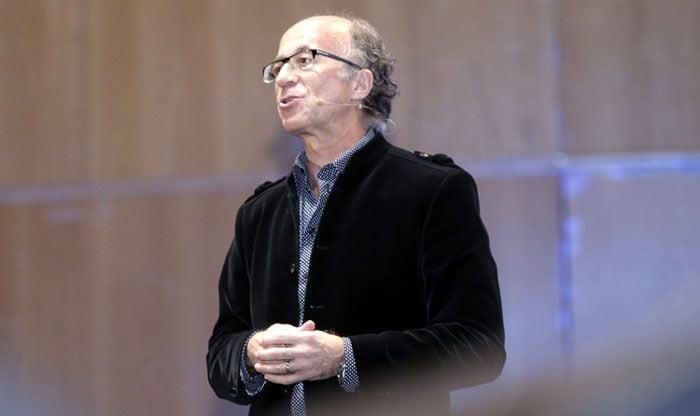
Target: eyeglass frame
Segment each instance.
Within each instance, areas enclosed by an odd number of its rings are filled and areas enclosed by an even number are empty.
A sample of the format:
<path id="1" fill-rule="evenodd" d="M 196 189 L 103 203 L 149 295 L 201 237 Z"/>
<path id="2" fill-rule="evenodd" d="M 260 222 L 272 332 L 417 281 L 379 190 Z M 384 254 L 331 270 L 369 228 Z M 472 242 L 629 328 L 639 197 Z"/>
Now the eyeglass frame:
<path id="1" fill-rule="evenodd" d="M 294 69 L 299 69 L 293 64 L 292 58 L 302 53 L 310 52 L 315 64 L 316 56 L 319 55 L 324 56 L 346 64 L 359 70 L 364 69 L 363 67 L 342 57 L 320 49 L 312 48 L 314 49 L 303 49 L 287 57 L 273 61 L 263 67 L 263 83 L 270 84 L 274 82 L 279 74 L 279 72 L 274 77 L 267 80 L 267 74 L 271 73 L 272 66 L 281 62 L 280 72 L 283 66 L 283 65 L 289 62 L 292 62 L 291 64 Z M 310 67 L 306 69 L 300 69 L 305 71 L 310 69 Z"/>

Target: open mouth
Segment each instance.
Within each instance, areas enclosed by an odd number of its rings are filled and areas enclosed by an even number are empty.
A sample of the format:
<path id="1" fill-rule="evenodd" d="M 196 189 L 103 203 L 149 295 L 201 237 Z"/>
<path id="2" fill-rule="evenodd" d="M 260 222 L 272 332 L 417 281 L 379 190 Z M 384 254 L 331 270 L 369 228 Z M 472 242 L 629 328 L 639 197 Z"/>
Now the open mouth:
<path id="1" fill-rule="evenodd" d="M 296 96 L 288 96 L 283 98 L 278 102 L 283 105 L 289 104 L 291 102 L 295 99 L 300 98 Z"/>

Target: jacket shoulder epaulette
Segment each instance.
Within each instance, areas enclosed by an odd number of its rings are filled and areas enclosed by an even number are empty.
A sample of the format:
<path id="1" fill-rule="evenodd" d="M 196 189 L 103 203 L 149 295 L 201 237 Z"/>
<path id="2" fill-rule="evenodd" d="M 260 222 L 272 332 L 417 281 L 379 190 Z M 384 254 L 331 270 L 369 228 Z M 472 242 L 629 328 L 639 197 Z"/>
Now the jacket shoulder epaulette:
<path id="1" fill-rule="evenodd" d="M 253 195 L 252 195 L 246 199 L 244 203 L 246 203 L 258 197 L 267 190 L 271 188 L 275 185 L 281 182 L 286 178 L 284 177 L 281 178 L 275 181 L 266 181 L 261 184 L 255 188 Z"/>
<path id="2" fill-rule="evenodd" d="M 414 155 L 416 155 L 419 159 L 431 162 L 442 166 L 451 167 L 458 167 L 454 162 L 452 158 L 451 158 L 445 154 L 439 153 L 432 155 L 425 152 L 419 151 L 414 151 Z"/>

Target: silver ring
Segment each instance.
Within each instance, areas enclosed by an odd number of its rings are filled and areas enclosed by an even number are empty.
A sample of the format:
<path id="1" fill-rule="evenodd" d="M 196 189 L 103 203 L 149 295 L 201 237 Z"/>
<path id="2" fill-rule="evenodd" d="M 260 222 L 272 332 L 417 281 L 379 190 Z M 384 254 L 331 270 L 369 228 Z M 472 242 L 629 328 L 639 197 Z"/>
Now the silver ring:
<path id="1" fill-rule="evenodd" d="M 288 359 L 285 363 L 285 366 L 286 374 L 289 374 L 291 372 L 290 367 L 290 362 Z"/>

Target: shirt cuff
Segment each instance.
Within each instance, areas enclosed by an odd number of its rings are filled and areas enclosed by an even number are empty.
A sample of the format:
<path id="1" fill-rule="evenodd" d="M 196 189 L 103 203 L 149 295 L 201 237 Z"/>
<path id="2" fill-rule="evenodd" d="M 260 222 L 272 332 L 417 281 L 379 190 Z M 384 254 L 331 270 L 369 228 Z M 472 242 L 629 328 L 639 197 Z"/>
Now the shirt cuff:
<path id="1" fill-rule="evenodd" d="M 339 384 L 344 391 L 348 393 L 355 393 L 359 388 L 359 377 L 355 361 L 352 344 L 349 338 L 343 338 L 344 356 L 343 362 L 341 365 L 341 374 L 339 374 Z"/>
<path id="2" fill-rule="evenodd" d="M 254 331 L 246 340 L 243 346 L 239 364 L 240 372 L 240 377 L 243 382 L 246 391 L 248 395 L 253 396 L 260 392 L 266 384 L 266 380 L 262 374 L 250 374 L 247 367 L 246 358 L 247 348 L 248 342 L 255 333 Z"/>

